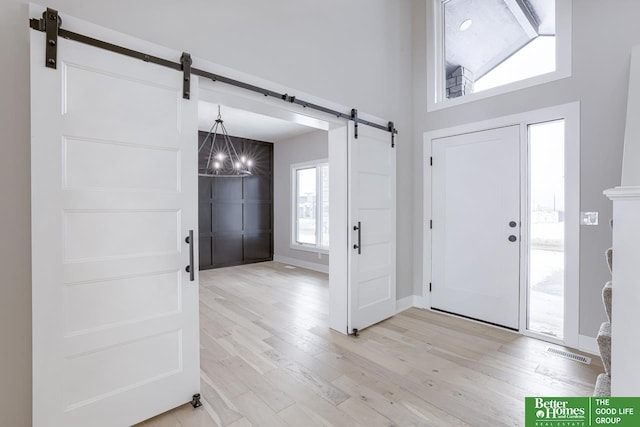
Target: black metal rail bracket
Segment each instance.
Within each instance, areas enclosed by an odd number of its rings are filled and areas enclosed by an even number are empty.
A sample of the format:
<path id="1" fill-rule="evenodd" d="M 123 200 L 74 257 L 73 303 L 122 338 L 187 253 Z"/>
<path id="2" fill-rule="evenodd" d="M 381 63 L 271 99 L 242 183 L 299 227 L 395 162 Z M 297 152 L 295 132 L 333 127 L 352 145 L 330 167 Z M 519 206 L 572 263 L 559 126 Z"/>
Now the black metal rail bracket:
<path id="1" fill-rule="evenodd" d="M 395 136 L 397 133 L 397 129 L 396 129 L 393 121 L 389 121 L 388 124 L 388 131 L 390 132 L 391 136 L 391 147 L 394 148 L 395 148 Z"/>
<path id="2" fill-rule="evenodd" d="M 354 108 L 354 109 L 351 110 L 351 120 L 355 121 L 354 122 L 354 136 L 356 140 L 358 137 L 358 110 Z"/>
<path id="3" fill-rule="evenodd" d="M 30 19 L 30 28 L 47 33 L 46 34 L 45 67 L 56 69 L 57 67 L 57 54 L 58 34 L 62 21 L 57 10 L 49 8 L 42 14 L 42 19 Z"/>
<path id="4" fill-rule="evenodd" d="M 181 58 L 181 63 L 183 74 L 183 99 L 190 99 L 190 89 L 191 71 L 192 59 L 190 53 L 183 52 Z"/>

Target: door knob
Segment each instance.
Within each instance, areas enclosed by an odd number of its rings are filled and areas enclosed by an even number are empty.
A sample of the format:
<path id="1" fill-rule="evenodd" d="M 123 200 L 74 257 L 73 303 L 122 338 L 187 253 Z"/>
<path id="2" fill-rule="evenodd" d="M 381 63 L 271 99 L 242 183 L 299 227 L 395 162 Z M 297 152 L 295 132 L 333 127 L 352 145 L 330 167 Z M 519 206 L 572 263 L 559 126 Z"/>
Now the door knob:
<path id="1" fill-rule="evenodd" d="M 515 242 L 517 239 L 518 238 L 514 235 L 510 235 L 508 238 L 509 241 L 511 242 Z"/>

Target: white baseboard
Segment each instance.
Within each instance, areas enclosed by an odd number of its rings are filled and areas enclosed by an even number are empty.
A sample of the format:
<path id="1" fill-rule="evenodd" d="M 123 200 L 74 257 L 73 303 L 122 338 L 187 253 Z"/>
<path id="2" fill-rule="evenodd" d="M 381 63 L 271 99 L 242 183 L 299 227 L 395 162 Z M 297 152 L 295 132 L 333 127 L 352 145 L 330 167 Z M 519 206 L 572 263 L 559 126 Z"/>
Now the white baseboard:
<path id="1" fill-rule="evenodd" d="M 422 295 L 413 295 L 413 306 L 417 308 L 426 309 L 428 308 L 425 299 Z"/>
<path id="2" fill-rule="evenodd" d="M 582 335 L 579 335 L 578 348 L 579 350 L 598 356 L 600 355 L 599 350 L 597 343 L 596 338 Z"/>
<path id="3" fill-rule="evenodd" d="M 328 274 L 329 272 L 329 266 L 327 265 L 305 261 L 293 258 L 278 255 L 274 255 L 274 261 L 298 267 L 304 268 L 315 271 Z"/>
<path id="4" fill-rule="evenodd" d="M 399 313 L 415 306 L 414 301 L 414 295 L 411 295 L 400 299 L 396 301 L 396 313 Z"/>

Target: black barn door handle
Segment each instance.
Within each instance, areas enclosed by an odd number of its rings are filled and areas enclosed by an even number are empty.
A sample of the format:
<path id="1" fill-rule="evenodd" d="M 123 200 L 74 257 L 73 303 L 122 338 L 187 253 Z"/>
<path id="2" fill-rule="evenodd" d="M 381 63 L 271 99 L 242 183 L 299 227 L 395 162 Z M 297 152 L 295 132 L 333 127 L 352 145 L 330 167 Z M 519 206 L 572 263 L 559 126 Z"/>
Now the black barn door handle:
<path id="1" fill-rule="evenodd" d="M 189 235 L 185 238 L 185 242 L 189 244 L 189 265 L 185 267 L 186 272 L 190 273 L 190 281 L 195 281 L 194 260 L 194 251 L 193 234 L 193 230 L 189 230 Z"/>
<path id="2" fill-rule="evenodd" d="M 358 254 L 361 254 L 361 223 L 362 222 L 358 221 L 357 226 L 353 226 L 353 230 L 356 231 L 358 231 L 358 236 L 357 241 L 358 243 L 353 245 L 353 248 L 358 250 Z"/>

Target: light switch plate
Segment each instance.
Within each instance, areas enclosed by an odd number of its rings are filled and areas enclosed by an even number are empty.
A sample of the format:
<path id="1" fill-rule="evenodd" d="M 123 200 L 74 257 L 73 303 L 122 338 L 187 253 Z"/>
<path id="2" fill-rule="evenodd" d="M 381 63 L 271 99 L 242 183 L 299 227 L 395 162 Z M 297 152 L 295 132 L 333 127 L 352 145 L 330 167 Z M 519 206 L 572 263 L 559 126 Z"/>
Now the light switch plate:
<path id="1" fill-rule="evenodd" d="M 598 225 L 598 212 L 581 212 L 580 215 L 580 224 L 583 225 L 589 226 Z"/>

